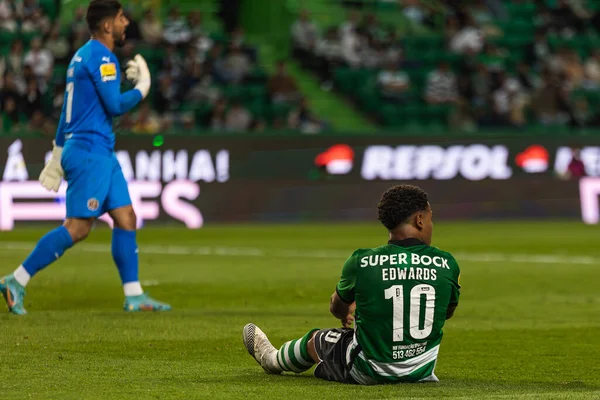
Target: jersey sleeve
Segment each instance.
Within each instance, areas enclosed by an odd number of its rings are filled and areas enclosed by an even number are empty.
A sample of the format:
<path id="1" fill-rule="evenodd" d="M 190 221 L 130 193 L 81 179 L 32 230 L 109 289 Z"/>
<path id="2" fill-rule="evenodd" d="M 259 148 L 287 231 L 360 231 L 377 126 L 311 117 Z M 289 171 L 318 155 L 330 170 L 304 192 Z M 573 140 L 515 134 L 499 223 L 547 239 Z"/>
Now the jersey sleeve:
<path id="1" fill-rule="evenodd" d="M 452 257 L 451 262 L 453 271 L 453 275 L 451 283 L 452 284 L 450 300 L 449 305 L 458 305 L 459 301 L 461 285 L 460 287 L 460 268 L 456 260 Z"/>
<path id="2" fill-rule="evenodd" d="M 65 142 L 64 130 L 65 126 L 65 118 L 66 98 L 63 104 L 62 109 L 59 121 L 56 132 L 55 139 L 55 145 L 59 147 L 63 147 Z"/>
<path id="3" fill-rule="evenodd" d="M 99 54 L 94 54 L 86 64 L 89 73 L 106 112 L 112 117 L 122 115 L 134 108 L 142 99 L 142 95 L 140 91 L 136 89 L 131 90 L 124 93 L 120 93 L 120 72 L 118 62 L 112 53 L 109 57 Z"/>
<path id="4" fill-rule="evenodd" d="M 341 300 L 347 303 L 353 303 L 355 300 L 355 289 L 357 266 L 357 262 L 354 254 L 348 258 L 345 263 L 342 270 L 342 274 L 340 280 L 336 286 L 336 291 Z"/>

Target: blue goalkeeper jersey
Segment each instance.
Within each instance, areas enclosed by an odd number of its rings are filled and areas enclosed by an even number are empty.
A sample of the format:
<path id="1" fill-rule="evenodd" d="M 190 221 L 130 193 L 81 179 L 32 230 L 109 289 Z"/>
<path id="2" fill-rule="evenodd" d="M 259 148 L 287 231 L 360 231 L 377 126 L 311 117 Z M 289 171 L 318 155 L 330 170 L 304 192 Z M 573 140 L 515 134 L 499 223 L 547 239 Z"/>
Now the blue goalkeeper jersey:
<path id="1" fill-rule="evenodd" d="M 80 48 L 75 54 L 69 64 L 67 72 L 65 95 L 60 119 L 56 134 L 56 145 L 63 147 L 66 138 L 83 145 L 92 152 L 104 153 L 113 151 L 115 140 L 112 123 L 112 118 L 126 113 L 138 104 L 142 99 L 141 91 L 134 89 L 121 94 L 120 89 L 121 73 L 118 59 L 109 49 L 100 42 L 92 39 Z"/>

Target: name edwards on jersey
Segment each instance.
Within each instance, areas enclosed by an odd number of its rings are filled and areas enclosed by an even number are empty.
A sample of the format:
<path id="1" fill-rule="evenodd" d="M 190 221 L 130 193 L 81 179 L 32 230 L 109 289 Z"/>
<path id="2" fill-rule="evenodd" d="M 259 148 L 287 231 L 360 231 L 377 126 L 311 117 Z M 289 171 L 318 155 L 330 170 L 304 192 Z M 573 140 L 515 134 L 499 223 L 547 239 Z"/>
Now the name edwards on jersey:
<path id="1" fill-rule="evenodd" d="M 363 268 L 387 265 L 407 265 L 403 267 L 382 268 L 381 272 L 383 281 L 398 280 L 426 280 L 437 281 L 437 272 L 436 268 L 449 269 L 448 259 L 440 256 L 433 256 L 416 254 L 398 253 L 399 254 L 381 255 L 375 255 L 365 256 L 360 258 L 360 267 Z M 432 266 L 429 268 L 416 267 L 419 266 L 427 267 Z"/>

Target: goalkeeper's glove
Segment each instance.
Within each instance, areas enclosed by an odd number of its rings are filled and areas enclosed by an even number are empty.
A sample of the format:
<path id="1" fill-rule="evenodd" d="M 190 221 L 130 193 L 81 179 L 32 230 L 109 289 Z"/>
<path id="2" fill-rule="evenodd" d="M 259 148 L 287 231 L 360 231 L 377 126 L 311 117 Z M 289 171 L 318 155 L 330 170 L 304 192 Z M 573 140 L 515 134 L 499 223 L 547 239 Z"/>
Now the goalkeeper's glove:
<path id="1" fill-rule="evenodd" d="M 127 63 L 126 75 L 127 79 L 131 81 L 136 84 L 135 88 L 139 90 L 142 95 L 142 98 L 145 98 L 148 94 L 151 84 L 151 78 L 149 70 L 147 64 L 145 60 L 141 55 L 137 54 L 134 58 Z"/>
<path id="2" fill-rule="evenodd" d="M 64 172 L 61 163 L 62 154 L 63 148 L 55 145 L 57 144 L 53 140 L 53 149 L 51 158 L 42 171 L 39 177 L 39 181 L 42 185 L 42 186 L 51 191 L 58 192 Z"/>

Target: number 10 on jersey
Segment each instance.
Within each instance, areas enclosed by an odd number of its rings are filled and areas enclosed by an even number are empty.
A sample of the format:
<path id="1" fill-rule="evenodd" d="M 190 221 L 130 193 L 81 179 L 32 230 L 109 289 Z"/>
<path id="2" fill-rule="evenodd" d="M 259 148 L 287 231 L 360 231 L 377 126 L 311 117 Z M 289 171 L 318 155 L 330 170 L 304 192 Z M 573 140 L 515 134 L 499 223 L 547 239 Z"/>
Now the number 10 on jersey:
<path id="1" fill-rule="evenodd" d="M 413 287 L 410 293 L 409 302 L 409 335 L 414 339 L 423 339 L 431 334 L 433 327 L 435 300 L 435 287 L 425 284 L 421 284 Z M 393 342 L 404 342 L 404 317 L 405 313 L 404 300 L 404 286 L 400 285 L 395 285 L 383 291 L 386 299 L 392 299 L 393 305 Z M 421 305 L 422 297 L 425 297 L 425 311 L 421 317 Z"/>

